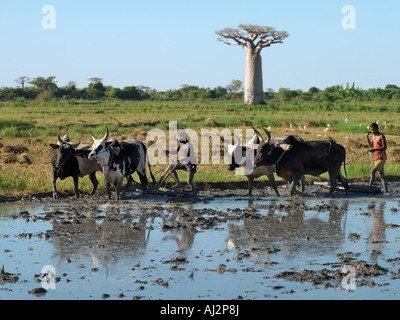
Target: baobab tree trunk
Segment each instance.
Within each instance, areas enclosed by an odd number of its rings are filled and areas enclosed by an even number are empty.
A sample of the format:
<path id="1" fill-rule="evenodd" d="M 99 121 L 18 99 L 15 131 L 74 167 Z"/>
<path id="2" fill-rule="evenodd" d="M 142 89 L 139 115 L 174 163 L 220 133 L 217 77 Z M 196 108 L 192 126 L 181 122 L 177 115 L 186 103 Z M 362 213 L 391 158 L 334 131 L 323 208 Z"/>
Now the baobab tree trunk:
<path id="1" fill-rule="evenodd" d="M 262 68 L 262 61 L 261 54 L 252 48 L 245 48 L 246 54 L 245 76 L 244 105 L 259 104 L 264 101 L 263 96 L 263 91 Z"/>
<path id="2" fill-rule="evenodd" d="M 219 37 L 218 40 L 226 43 L 224 44 L 241 46 L 245 50 L 246 54 L 245 84 L 244 101 L 244 105 L 261 104 L 263 100 L 262 63 L 260 53 L 263 48 L 269 47 L 273 44 L 279 43 L 283 43 L 283 40 L 289 36 L 286 31 L 277 31 L 271 27 L 248 24 L 241 24 L 236 28 L 226 28 L 216 32 Z"/>

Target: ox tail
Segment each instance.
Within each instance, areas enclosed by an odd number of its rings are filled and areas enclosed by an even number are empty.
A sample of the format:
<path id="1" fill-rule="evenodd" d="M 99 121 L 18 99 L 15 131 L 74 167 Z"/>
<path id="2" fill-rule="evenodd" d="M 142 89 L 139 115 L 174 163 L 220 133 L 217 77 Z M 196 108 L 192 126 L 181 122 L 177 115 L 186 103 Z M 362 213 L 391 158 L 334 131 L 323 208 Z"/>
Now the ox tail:
<path id="1" fill-rule="evenodd" d="M 346 183 L 345 188 L 348 192 L 349 188 L 348 181 L 348 177 L 346 167 L 346 149 L 344 149 L 344 160 L 343 164 L 345 175 Z"/>

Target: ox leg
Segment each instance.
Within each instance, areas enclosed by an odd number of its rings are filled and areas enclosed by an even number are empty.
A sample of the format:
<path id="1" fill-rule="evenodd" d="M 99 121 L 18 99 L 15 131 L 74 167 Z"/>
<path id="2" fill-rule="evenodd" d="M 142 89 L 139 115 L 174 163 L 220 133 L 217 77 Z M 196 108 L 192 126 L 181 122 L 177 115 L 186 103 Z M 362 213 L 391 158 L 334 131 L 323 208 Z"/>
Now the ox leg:
<path id="1" fill-rule="evenodd" d="M 303 177 L 303 175 L 298 173 L 295 173 L 289 189 L 290 193 L 291 196 L 296 195 L 294 194 L 299 193 L 296 189 L 297 186 L 299 182 Z"/>
<path id="2" fill-rule="evenodd" d="M 248 196 L 251 197 L 252 197 L 252 191 L 254 182 L 254 178 L 253 177 L 249 177 L 248 175 Z"/>
<path id="3" fill-rule="evenodd" d="M 280 195 L 277 188 L 276 183 L 273 172 L 272 173 L 268 173 L 267 176 L 269 180 L 271 186 L 274 190 L 276 194 L 277 197 L 280 197 Z"/>
<path id="4" fill-rule="evenodd" d="M 336 180 L 338 175 L 337 170 L 333 171 L 334 172 L 330 171 L 329 173 L 330 187 L 329 195 L 333 194 L 337 187 L 337 180 Z"/>
<path id="5" fill-rule="evenodd" d="M 144 194 L 147 189 L 148 180 L 145 174 L 143 174 L 138 172 L 138 174 L 142 188 L 142 197 L 144 197 Z"/>
<path id="6" fill-rule="evenodd" d="M 74 182 L 74 191 L 77 199 L 79 199 L 80 196 L 78 187 L 79 183 L 79 178 L 78 176 L 74 176 L 73 178 Z"/>
<path id="7" fill-rule="evenodd" d="M 348 183 L 345 177 L 339 172 L 339 174 L 337 176 L 338 181 L 342 184 L 346 191 L 347 193 L 349 190 L 349 188 Z"/>
<path id="8" fill-rule="evenodd" d="M 302 192 L 304 193 L 305 189 L 305 176 L 303 175 L 300 181 L 301 191 Z"/>
<path id="9" fill-rule="evenodd" d="M 123 177 L 122 177 L 120 178 L 119 178 L 115 186 L 116 197 L 116 201 L 119 201 L 121 197 L 120 198 L 121 189 L 123 181 Z M 124 197 L 124 193 L 123 191 L 122 197 Z"/>
<path id="10" fill-rule="evenodd" d="M 130 174 L 127 178 L 127 183 L 125 187 L 123 188 L 121 197 L 124 198 L 125 198 L 125 194 L 126 192 L 130 187 L 134 181 L 131 175 Z"/>
<path id="11" fill-rule="evenodd" d="M 95 191 L 97 190 L 98 184 L 99 184 L 97 179 L 96 176 L 96 172 L 93 172 L 89 174 L 89 178 L 93 185 L 92 191 L 91 191 L 90 195 L 94 195 Z"/>
<path id="12" fill-rule="evenodd" d="M 56 187 L 56 181 L 58 177 L 56 170 L 53 170 L 52 182 L 53 186 L 53 199 L 55 200 L 60 198 L 59 193 Z"/>
<path id="13" fill-rule="evenodd" d="M 106 182 L 106 190 L 108 198 L 108 200 L 111 200 L 111 186 L 109 182 L 107 180 Z"/>

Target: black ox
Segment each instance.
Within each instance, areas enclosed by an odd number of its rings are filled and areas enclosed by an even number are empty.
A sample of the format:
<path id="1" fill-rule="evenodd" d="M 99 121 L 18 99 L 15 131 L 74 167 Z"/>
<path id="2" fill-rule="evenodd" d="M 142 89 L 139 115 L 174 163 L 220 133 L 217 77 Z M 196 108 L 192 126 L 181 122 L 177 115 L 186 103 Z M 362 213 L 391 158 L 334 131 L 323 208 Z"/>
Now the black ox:
<path id="1" fill-rule="evenodd" d="M 261 134 L 253 127 L 252 128 L 256 134 L 247 144 L 243 145 L 240 138 L 234 135 L 237 144 L 228 144 L 229 163 L 228 168 L 229 171 L 234 171 L 238 168 L 248 166 L 247 160 L 254 159 L 251 161 L 251 168 L 245 168 L 244 173 L 248 180 L 248 195 L 252 197 L 252 192 L 254 181 L 253 180 L 265 175 L 268 179 L 277 196 L 280 197 L 275 179 L 274 177 L 275 165 L 254 167 L 254 160 L 257 154 L 257 150 L 260 143 L 265 143 L 265 141 Z M 301 188 L 304 193 L 305 181 L 304 177 L 300 180 Z M 270 140 L 268 142 L 278 143 L 287 137 Z M 261 128 L 268 134 L 270 133 L 265 128 Z M 221 135 L 221 140 L 225 143 L 224 139 Z M 236 159 L 238 155 L 240 159 Z"/>
<path id="2" fill-rule="evenodd" d="M 74 191 L 77 198 L 79 198 L 78 182 L 79 178 L 88 175 L 93 185 L 91 195 L 94 194 L 98 186 L 98 181 L 96 177 L 96 171 L 102 171 L 101 166 L 95 161 L 87 159 L 90 152 L 87 148 L 77 149 L 80 144 L 80 142 L 73 144 L 69 143 L 69 138 L 67 134 L 61 139 L 59 134 L 57 144 L 49 144 L 55 150 L 51 160 L 52 169 L 53 199 L 59 199 L 60 197 L 59 193 L 56 187 L 57 178 L 63 180 L 68 177 L 72 177 L 74 181 Z"/>
<path id="3" fill-rule="evenodd" d="M 343 176 L 340 170 L 343 163 L 345 172 L 346 172 L 345 164 L 346 152 L 344 147 L 332 140 L 326 141 L 302 141 L 293 136 L 290 136 L 283 140 L 281 144 L 276 144 L 270 143 L 271 139 L 270 134 L 268 134 L 268 139 L 259 145 L 255 159 L 255 167 L 276 165 L 276 174 L 287 181 L 292 181 L 290 188 L 290 194 L 292 195 L 297 192 L 296 187 L 304 175 L 309 175 L 318 176 L 325 172 L 329 172 L 330 188 L 329 194 L 333 193 L 337 186 L 337 180 L 339 180 L 347 192 L 349 189 L 347 181 Z"/>

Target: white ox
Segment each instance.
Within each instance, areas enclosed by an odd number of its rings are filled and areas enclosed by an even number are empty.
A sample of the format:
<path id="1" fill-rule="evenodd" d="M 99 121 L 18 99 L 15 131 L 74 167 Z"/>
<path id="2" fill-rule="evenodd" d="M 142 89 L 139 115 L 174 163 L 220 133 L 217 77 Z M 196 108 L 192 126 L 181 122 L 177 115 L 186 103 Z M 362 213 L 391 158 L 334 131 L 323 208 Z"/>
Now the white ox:
<path id="1" fill-rule="evenodd" d="M 122 193 L 122 197 L 124 196 L 125 192 L 133 182 L 132 174 L 136 171 L 139 177 L 142 187 L 142 192 L 145 192 L 148 182 L 146 175 L 146 164 L 147 150 L 144 144 L 137 140 L 133 139 L 123 141 L 120 143 L 115 139 L 111 139 L 107 142 L 109 132 L 107 127 L 107 131 L 105 135 L 102 139 L 96 139 L 90 131 L 93 141 L 92 150 L 89 155 L 89 159 L 95 159 L 101 165 L 105 177 L 108 197 L 110 200 L 111 196 L 110 184 L 114 184 L 116 191 L 116 200 L 120 200 L 120 192 L 124 176 L 128 180 L 127 184 Z M 150 164 L 149 165 L 150 173 L 154 183 L 155 179 L 151 171 Z"/>

